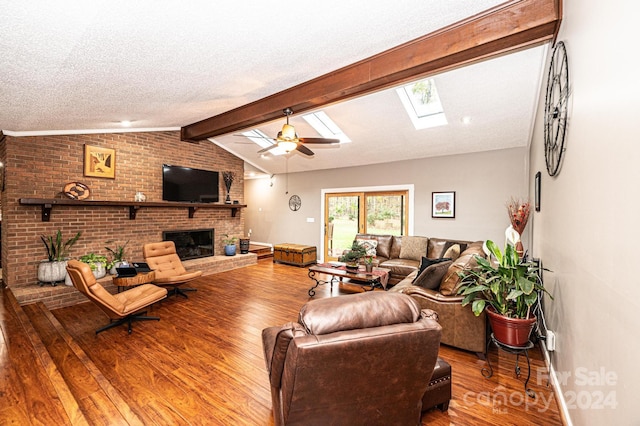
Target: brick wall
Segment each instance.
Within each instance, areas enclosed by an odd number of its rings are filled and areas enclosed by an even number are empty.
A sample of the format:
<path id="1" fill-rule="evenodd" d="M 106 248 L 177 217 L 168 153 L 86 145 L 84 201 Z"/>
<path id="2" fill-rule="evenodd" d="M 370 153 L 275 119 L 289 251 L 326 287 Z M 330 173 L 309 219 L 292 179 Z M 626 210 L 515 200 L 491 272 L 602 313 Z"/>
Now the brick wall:
<path id="1" fill-rule="evenodd" d="M 231 198 L 244 204 L 243 161 L 208 141 L 196 144 L 180 141 L 178 131 L 157 132 L 18 137 L 7 136 L 0 147 L 0 160 L 5 164 L 6 174 L 5 189 L 2 193 L 2 273 L 4 283 L 10 287 L 30 286 L 37 284 L 37 265 L 46 258 L 46 252 L 39 235 L 53 235 L 59 228 L 66 240 L 80 230 L 83 234 L 70 253 L 73 258 L 92 252 L 106 255 L 105 242 L 114 239 L 121 244 L 127 241 L 127 259 L 142 260 L 142 245 L 146 242 L 161 240 L 163 230 L 215 228 L 215 254 L 223 254 L 223 234 L 242 236 L 244 231 L 243 210 L 233 219 L 229 210 L 197 209 L 193 218 L 189 220 L 187 208 L 139 208 L 135 220 L 130 220 L 128 207 L 84 207 L 54 206 L 50 222 L 42 222 L 40 206 L 19 206 L 19 198 L 63 198 L 62 189 L 67 182 L 77 181 L 86 184 L 91 190 L 90 200 L 133 201 L 136 191 L 142 191 L 149 201 L 162 201 L 162 180 L 161 167 L 163 163 L 219 171 L 232 170 L 238 176 L 231 189 Z M 115 149 L 116 153 L 115 179 L 83 177 L 84 144 Z M 222 201 L 225 194 L 224 184 L 220 174 L 220 195 Z"/>

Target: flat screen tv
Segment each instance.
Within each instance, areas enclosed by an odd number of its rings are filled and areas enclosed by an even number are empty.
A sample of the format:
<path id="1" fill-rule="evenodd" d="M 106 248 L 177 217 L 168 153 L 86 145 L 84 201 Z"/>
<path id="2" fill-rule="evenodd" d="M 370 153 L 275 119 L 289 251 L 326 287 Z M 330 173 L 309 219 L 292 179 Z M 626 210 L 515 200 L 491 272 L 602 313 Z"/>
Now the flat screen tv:
<path id="1" fill-rule="evenodd" d="M 163 200 L 168 201 L 193 202 L 213 203 L 219 201 L 219 172 L 164 164 L 162 169 L 163 183 Z"/>

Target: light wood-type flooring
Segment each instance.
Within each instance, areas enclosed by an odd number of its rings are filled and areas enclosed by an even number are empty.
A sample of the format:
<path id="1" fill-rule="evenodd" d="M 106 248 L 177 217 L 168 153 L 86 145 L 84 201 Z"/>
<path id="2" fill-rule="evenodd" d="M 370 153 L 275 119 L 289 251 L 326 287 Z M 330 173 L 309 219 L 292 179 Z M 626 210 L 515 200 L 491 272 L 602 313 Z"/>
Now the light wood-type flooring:
<path id="1" fill-rule="evenodd" d="M 263 359 L 261 332 L 263 328 L 296 320 L 299 309 L 309 298 L 307 291 L 311 284 L 306 268 L 275 264 L 265 258 L 256 265 L 200 278 L 190 286 L 198 289 L 187 299 L 172 297 L 154 306 L 150 313 L 161 317 L 160 321 L 136 322 L 131 336 L 123 326 L 95 335 L 95 330 L 109 321 L 91 302 L 49 312 L 41 303 L 19 307 L 8 289 L 4 289 L 0 309 L 0 424 L 91 425 L 272 425 L 270 390 Z M 561 425 L 562 421 L 552 388 L 548 386 L 547 372 L 537 347 L 531 350 L 532 368 L 530 387 L 537 394 L 534 400 L 524 393 L 523 378 L 514 376 L 515 356 L 492 348 L 490 355 L 496 373 L 489 379 L 483 377 L 480 370 L 487 365 L 474 354 L 441 345 L 440 355 L 453 366 L 453 398 L 446 413 L 431 409 L 422 416 L 422 424 L 449 425 Z M 343 292 L 336 287 L 331 295 L 327 285 L 317 289 L 316 298 L 335 296 Z M 526 361 L 520 358 L 522 373 L 526 375 Z M 355 362 L 353 368 L 368 368 Z"/>

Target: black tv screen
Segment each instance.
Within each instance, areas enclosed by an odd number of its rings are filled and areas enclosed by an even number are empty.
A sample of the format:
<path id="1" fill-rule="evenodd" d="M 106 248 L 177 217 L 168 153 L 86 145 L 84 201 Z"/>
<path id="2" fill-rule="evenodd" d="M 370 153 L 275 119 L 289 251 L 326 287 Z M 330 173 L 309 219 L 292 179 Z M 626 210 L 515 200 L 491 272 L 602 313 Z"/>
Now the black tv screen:
<path id="1" fill-rule="evenodd" d="M 162 169 L 163 181 L 163 201 L 199 202 L 210 203 L 219 201 L 219 172 L 164 164 Z"/>

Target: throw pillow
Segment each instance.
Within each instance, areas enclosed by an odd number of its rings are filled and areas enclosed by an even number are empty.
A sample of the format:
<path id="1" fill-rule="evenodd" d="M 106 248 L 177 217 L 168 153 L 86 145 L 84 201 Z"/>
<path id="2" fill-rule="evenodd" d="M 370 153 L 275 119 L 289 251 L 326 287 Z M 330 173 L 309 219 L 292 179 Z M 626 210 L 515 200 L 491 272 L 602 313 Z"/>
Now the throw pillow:
<path id="1" fill-rule="evenodd" d="M 418 271 L 416 276 L 413 280 L 412 283 L 416 284 L 415 283 L 419 276 L 430 266 L 451 259 L 438 258 L 440 259 L 431 259 L 423 256 L 421 260 L 421 263 Z"/>
<path id="2" fill-rule="evenodd" d="M 420 274 L 416 278 L 413 283 L 415 285 L 423 288 L 430 289 L 437 289 L 440 285 L 442 279 L 445 275 L 454 261 L 448 259 L 444 259 L 444 261 L 436 263 L 431 265 L 427 268 Z"/>
<path id="3" fill-rule="evenodd" d="M 460 255 L 460 252 L 461 248 L 459 244 L 453 244 L 443 253 L 441 257 L 444 258 L 449 258 L 455 261 Z"/>
<path id="4" fill-rule="evenodd" d="M 378 245 L 378 241 L 373 239 L 357 239 L 358 242 L 365 248 L 366 252 L 366 256 L 376 257 L 376 250 Z"/>
<path id="5" fill-rule="evenodd" d="M 474 255 L 485 257 L 482 247 L 483 243 L 482 241 L 471 243 L 455 262 L 453 262 L 444 276 L 440 284 L 440 292 L 444 295 L 449 296 L 457 294 L 459 284 L 461 279 L 457 273 L 477 267 L 477 263 L 475 259 Z"/>
<path id="6" fill-rule="evenodd" d="M 428 242 L 428 237 L 412 236 L 404 236 L 402 239 L 402 244 L 400 250 L 400 259 L 408 259 L 412 260 L 421 261 L 421 258 L 426 255 Z"/>

